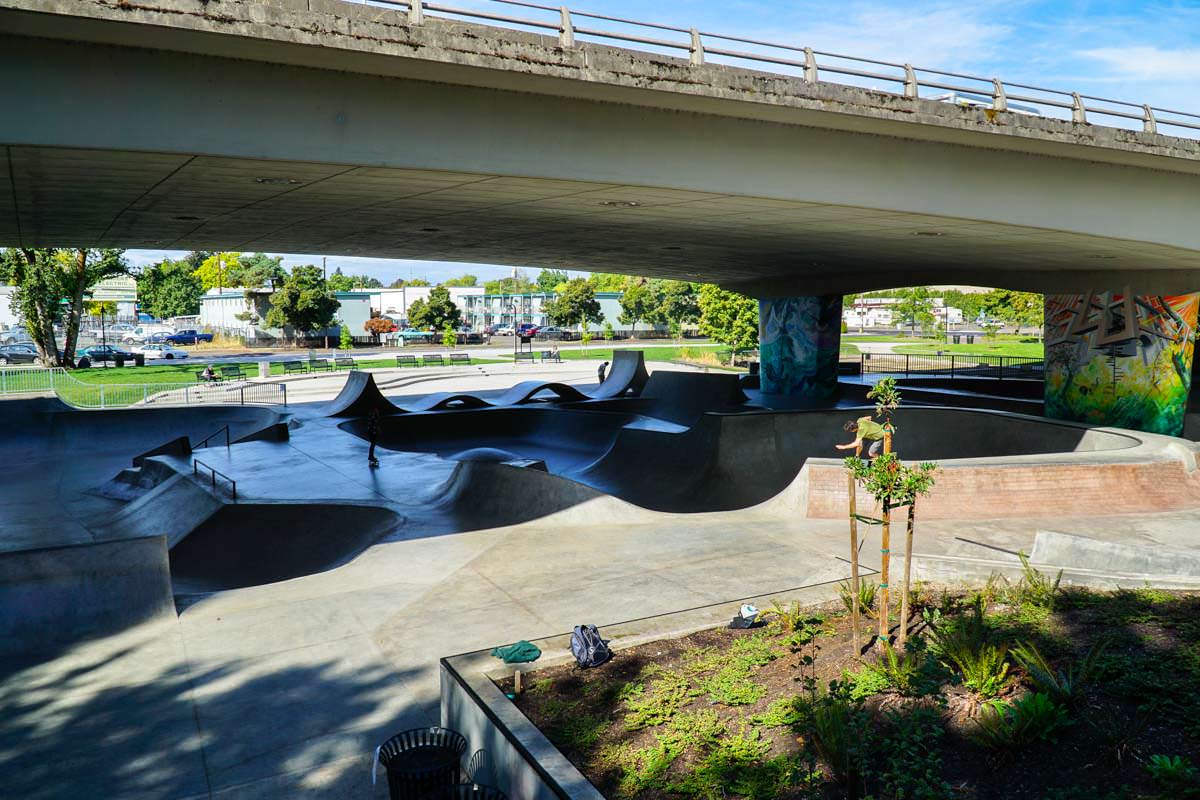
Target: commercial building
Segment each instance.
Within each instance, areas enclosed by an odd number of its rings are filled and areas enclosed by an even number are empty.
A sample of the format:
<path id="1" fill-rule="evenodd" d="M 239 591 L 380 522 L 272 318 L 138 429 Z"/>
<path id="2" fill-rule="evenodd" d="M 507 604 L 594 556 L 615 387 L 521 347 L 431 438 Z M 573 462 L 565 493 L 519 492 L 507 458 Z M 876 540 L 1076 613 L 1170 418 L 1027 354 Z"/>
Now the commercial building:
<path id="1" fill-rule="evenodd" d="M 898 298 L 880 297 L 859 297 L 854 300 L 853 304 L 845 305 L 842 311 L 842 318 L 848 328 L 889 327 L 903 322 L 893 308 L 902 301 Z M 931 298 L 932 306 L 930 310 L 937 322 L 947 326 L 961 324 L 965 321 L 962 311 L 955 307 L 945 306 L 943 298 Z"/>
<path id="2" fill-rule="evenodd" d="M 251 289 L 237 288 L 215 289 L 210 289 L 202 298 L 199 324 L 204 328 L 251 339 L 264 338 L 290 338 L 294 333 L 289 329 L 267 327 L 265 321 L 270 305 L 271 289 L 263 288 Z M 363 325 L 372 313 L 374 290 L 334 292 L 339 304 L 337 314 L 338 324 L 309 334 L 317 336 L 339 336 L 342 324 L 349 329 L 352 336 L 360 337 L 367 335 Z"/>
<path id="3" fill-rule="evenodd" d="M 430 293 L 434 287 L 426 286 L 422 287 L 403 287 L 392 289 L 371 289 L 371 309 L 380 315 L 387 316 L 402 322 L 407 320 L 409 306 L 418 299 L 427 301 Z M 468 318 L 470 299 L 484 296 L 484 287 L 445 287 L 449 292 L 451 300 L 459 309 L 465 322 Z"/>
<path id="4" fill-rule="evenodd" d="M 465 320 L 476 330 L 482 330 L 491 325 L 514 326 L 524 323 L 546 326 L 553 324 L 546 315 L 546 307 L 557 295 L 552 292 L 537 292 L 522 294 L 481 294 L 467 297 Z M 634 326 L 622 324 L 619 318 L 622 313 L 620 303 L 622 292 L 596 292 L 595 296 L 599 304 L 603 318 L 601 322 L 590 326 L 593 331 L 598 331 L 608 324 L 616 331 L 633 330 Z M 656 330 L 662 327 L 647 323 L 641 323 L 636 326 L 638 331 Z M 577 332 L 579 325 L 562 326 Z"/>

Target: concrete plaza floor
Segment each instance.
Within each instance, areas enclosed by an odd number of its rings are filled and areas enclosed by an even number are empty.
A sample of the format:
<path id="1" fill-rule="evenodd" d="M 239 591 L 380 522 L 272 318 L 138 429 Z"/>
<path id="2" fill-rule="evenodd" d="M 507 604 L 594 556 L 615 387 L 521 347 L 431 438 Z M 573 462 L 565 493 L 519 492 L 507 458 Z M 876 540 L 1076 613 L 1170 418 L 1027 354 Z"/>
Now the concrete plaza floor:
<path id="1" fill-rule="evenodd" d="M 455 464 L 429 455 L 381 451 L 382 468 L 367 468 L 364 443 L 329 448 L 336 421 L 302 417 L 289 442 L 257 442 L 212 450 L 205 458 L 239 476 L 239 503 L 336 498 L 343 502 L 386 505 L 400 516 L 395 528 L 343 567 L 282 582 L 230 590 L 182 602 L 178 618 L 67 648 L 48 661 L 0 664 L 0 779 L 6 796 L 140 798 L 386 797 L 384 782 L 371 786 L 373 748 L 394 732 L 439 722 L 439 657 L 566 632 L 581 621 L 608 624 L 710 605 L 714 623 L 732 601 L 822 584 L 825 597 L 848 572 L 844 521 L 803 519 L 782 500 L 730 513 L 610 515 L 611 506 L 580 506 L 515 524 L 492 524 L 489 509 L 441 503 L 437 491 L 450 477 Z M 945 520 L 920 524 L 916 552 L 943 553 L 1029 550 L 1047 519 Z M 1143 546 L 1200 547 L 1200 510 L 1166 514 L 1055 519 L 1054 529 Z M 389 396 L 455 389 L 499 390 L 525 377 L 594 382 L 594 364 L 570 364 L 531 368 L 421 375 L 377 375 Z M 345 378 L 293 381 L 292 401 L 330 399 Z M 862 549 L 865 568 L 877 566 L 879 538 L 866 532 Z M 893 564 L 904 554 L 893 539 Z"/>

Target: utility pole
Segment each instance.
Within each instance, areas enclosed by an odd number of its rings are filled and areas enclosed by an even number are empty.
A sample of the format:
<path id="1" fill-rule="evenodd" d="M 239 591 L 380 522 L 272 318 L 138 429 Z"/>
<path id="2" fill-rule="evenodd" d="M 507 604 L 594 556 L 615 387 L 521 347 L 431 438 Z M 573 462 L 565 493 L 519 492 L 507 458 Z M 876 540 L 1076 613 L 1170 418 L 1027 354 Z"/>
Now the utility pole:
<path id="1" fill-rule="evenodd" d="M 322 271 L 323 281 L 327 280 L 327 257 L 323 256 L 322 261 Z"/>

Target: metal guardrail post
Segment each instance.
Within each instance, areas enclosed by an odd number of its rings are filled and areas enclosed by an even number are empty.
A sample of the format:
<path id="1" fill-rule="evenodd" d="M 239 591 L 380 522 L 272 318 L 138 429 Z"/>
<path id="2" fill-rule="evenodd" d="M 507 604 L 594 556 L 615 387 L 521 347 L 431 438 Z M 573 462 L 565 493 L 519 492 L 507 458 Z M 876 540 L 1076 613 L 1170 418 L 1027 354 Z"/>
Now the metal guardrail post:
<path id="1" fill-rule="evenodd" d="M 244 385 L 240 387 L 239 386 L 240 404 L 244 406 L 245 404 L 245 389 Z"/>
<path id="2" fill-rule="evenodd" d="M 1002 82 L 997 78 L 993 78 L 993 91 L 992 100 L 993 110 L 998 111 L 1007 111 L 1007 96 Z"/>
<path id="3" fill-rule="evenodd" d="M 1003 381 L 1004 375 L 1004 356 L 999 356 L 999 368 L 998 379 Z"/>
<path id="4" fill-rule="evenodd" d="M 560 10 L 559 44 L 561 48 L 573 48 L 575 44 L 573 24 L 568 7 L 562 6 Z"/>
<path id="5" fill-rule="evenodd" d="M 287 406 L 287 388 L 286 384 L 278 384 L 282 388 L 283 396 L 283 405 Z"/>
<path id="6" fill-rule="evenodd" d="M 1148 104 L 1143 104 L 1144 120 L 1144 132 L 1147 133 L 1153 134 L 1157 133 L 1157 122 L 1153 110 Z"/>
<path id="7" fill-rule="evenodd" d="M 909 373 L 910 367 L 910 356 L 907 354 L 905 354 L 905 370 L 904 370 L 906 378 L 910 377 Z"/>
<path id="8" fill-rule="evenodd" d="M 804 47 L 804 53 L 805 57 L 804 80 L 809 83 L 815 83 L 819 81 L 819 71 L 814 52 L 811 47 Z"/>
<path id="9" fill-rule="evenodd" d="M 704 64 L 704 52 L 702 38 L 697 28 L 690 29 L 691 42 L 689 54 L 690 56 L 690 63 L 695 66 L 700 66 Z"/>
<path id="10" fill-rule="evenodd" d="M 0 370 L 0 393 L 7 393 L 7 370 Z"/>
<path id="11" fill-rule="evenodd" d="M 100 385 L 100 408 L 103 409 L 105 408 L 105 386 L 102 382 Z"/>
<path id="12" fill-rule="evenodd" d="M 917 99 L 918 95 L 919 84 L 912 65 L 906 63 L 903 67 L 905 76 L 904 81 L 904 97 Z"/>
<path id="13" fill-rule="evenodd" d="M 1086 108 L 1080 95 L 1078 92 L 1072 92 L 1072 117 L 1074 123 L 1087 124 Z"/>
<path id="14" fill-rule="evenodd" d="M 951 354 L 950 359 L 950 377 L 952 380 L 955 376 L 954 366 L 955 364 L 955 356 Z"/>
<path id="15" fill-rule="evenodd" d="M 421 25 L 423 22 L 423 8 L 422 6 L 423 0 L 409 0 L 408 7 L 408 23 L 411 25 Z"/>

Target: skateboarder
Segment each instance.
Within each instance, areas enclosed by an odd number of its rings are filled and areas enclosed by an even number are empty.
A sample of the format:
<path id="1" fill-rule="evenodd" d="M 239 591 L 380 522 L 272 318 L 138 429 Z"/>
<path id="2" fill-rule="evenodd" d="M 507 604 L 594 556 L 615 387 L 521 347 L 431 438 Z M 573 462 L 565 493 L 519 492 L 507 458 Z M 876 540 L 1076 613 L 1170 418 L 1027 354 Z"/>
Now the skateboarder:
<path id="1" fill-rule="evenodd" d="M 375 452 L 380 431 L 380 415 L 378 409 L 373 409 L 368 413 L 367 420 L 367 434 L 370 445 L 368 455 L 368 463 L 370 468 L 378 468 L 379 462 L 375 456 Z"/>
<path id="2" fill-rule="evenodd" d="M 607 367 L 608 367 L 610 362 L 606 361 L 599 365 L 597 372 L 599 383 L 603 384 L 605 380 Z"/>
<path id="3" fill-rule="evenodd" d="M 880 424 L 869 415 L 845 423 L 844 430 L 857 434 L 855 440 L 851 443 L 835 445 L 836 449 L 843 450 L 854 449 L 856 457 L 861 457 L 862 448 L 865 441 L 869 441 L 868 457 L 873 459 L 881 453 L 885 434 L 891 432 L 889 423 Z"/>

